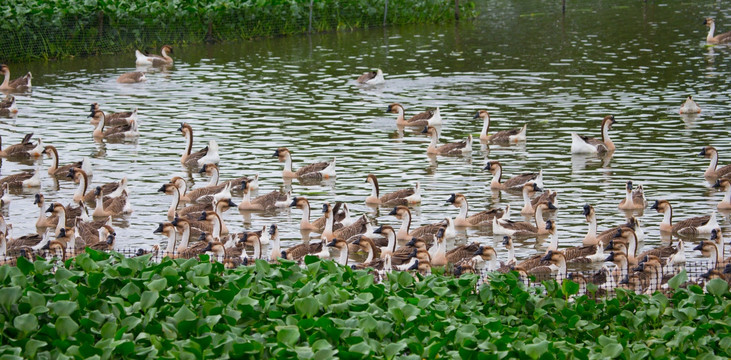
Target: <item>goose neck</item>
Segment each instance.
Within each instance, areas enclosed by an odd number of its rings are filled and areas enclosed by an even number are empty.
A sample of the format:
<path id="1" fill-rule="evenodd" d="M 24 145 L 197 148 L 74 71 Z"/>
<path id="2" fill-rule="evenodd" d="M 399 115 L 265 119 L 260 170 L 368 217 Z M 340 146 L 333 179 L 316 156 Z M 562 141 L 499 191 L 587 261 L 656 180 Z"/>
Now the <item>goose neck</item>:
<path id="1" fill-rule="evenodd" d="M 712 41 L 714 37 L 715 27 L 715 23 L 711 23 L 709 27 L 709 31 L 707 35 L 707 42 L 712 42 Z M 6 72 L 6 80 L 7 82 L 8 75 Z"/>
<path id="2" fill-rule="evenodd" d="M 490 125 L 490 117 L 488 113 L 483 119 L 483 125 L 480 136 L 483 138 L 487 137 Z"/>
<path id="3" fill-rule="evenodd" d="M 468 204 L 466 200 L 466 199 L 462 201 L 460 205 L 460 211 L 457 217 L 458 219 L 462 220 L 466 220 L 468 213 Z"/>

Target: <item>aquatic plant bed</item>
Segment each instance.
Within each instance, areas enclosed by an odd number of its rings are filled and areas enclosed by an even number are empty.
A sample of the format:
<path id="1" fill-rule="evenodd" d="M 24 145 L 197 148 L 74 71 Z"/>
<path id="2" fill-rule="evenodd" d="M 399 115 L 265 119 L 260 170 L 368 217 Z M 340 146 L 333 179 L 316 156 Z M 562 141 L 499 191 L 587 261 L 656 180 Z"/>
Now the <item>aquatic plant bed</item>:
<path id="1" fill-rule="evenodd" d="M 477 275 L 465 275 L 459 278 L 437 275 L 422 277 L 405 272 L 393 272 L 381 283 L 375 283 L 372 274 L 309 257 L 304 268 L 289 261 L 276 266 L 262 261 L 228 271 L 219 263 L 190 259 L 151 261 L 149 255 L 133 258 L 87 250 L 54 270 L 53 264 L 40 259 L 34 262 L 19 257 L 17 266 L 0 266 L 0 338 L 0 353 L 3 358 L 317 358 L 497 358 L 551 359 L 556 358 L 728 358 L 731 354 L 731 298 L 726 281 L 714 279 L 704 289 L 696 285 L 675 291 L 671 298 L 659 293 L 649 296 L 619 291 L 614 298 L 595 300 L 585 296 L 573 297 L 579 286 L 572 282 L 545 281 L 543 287 L 525 288 L 515 274 L 496 274 L 476 291 Z"/>
<path id="2" fill-rule="evenodd" d="M 44 1 L 26 0 L 7 0 L 0 3 L 0 29 L 4 35 L 0 38 L 0 53 L 5 61 L 14 61 L 32 58 L 48 58 L 128 51 L 132 52 L 136 47 L 157 52 L 162 44 L 201 43 L 205 41 L 235 40 L 263 36 L 274 36 L 316 31 L 338 30 L 397 24 L 450 22 L 455 20 L 455 0 L 387 0 L 313 0 L 294 0 L 290 1 L 270 0 L 253 1 L 199 0 L 176 2 L 157 0 L 125 0 L 103 1 L 61 0 Z M 462 1 L 460 8 L 463 17 L 474 16 L 474 2 Z"/>

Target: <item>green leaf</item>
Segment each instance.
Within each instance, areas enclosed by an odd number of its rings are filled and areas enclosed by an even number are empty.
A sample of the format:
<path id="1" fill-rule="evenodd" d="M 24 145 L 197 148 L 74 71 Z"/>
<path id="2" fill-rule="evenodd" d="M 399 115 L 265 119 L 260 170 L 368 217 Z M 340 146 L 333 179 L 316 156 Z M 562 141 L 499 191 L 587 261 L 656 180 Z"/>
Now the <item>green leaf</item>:
<path id="1" fill-rule="evenodd" d="M 182 306 L 175 314 L 173 317 L 175 319 L 176 323 L 178 323 L 182 321 L 191 321 L 197 319 L 197 318 L 196 314 L 191 311 L 187 306 Z"/>
<path id="2" fill-rule="evenodd" d="M 16 317 L 13 321 L 13 325 L 19 330 L 25 333 L 29 333 L 36 330 L 38 326 L 38 321 L 35 315 L 31 314 L 23 314 Z"/>
<path id="3" fill-rule="evenodd" d="M 28 275 L 29 274 L 33 271 L 35 270 L 35 265 L 26 258 L 21 256 L 20 255 L 17 259 L 16 263 L 16 267 L 21 270 L 21 271 L 24 275 Z"/>
<path id="4" fill-rule="evenodd" d="M 61 339 L 63 340 L 72 335 L 78 330 L 79 326 L 77 323 L 68 316 L 59 316 L 55 323 L 56 332 Z"/>
<path id="5" fill-rule="evenodd" d="M 363 341 L 356 344 L 350 346 L 348 350 L 349 352 L 353 352 L 362 354 L 364 356 L 369 356 L 372 350 L 370 346 L 366 341 Z"/>
<path id="6" fill-rule="evenodd" d="M 682 269 L 678 274 L 674 276 L 668 281 L 668 285 L 674 290 L 678 290 L 679 286 L 686 282 L 688 279 L 687 273 L 685 269 Z"/>
<path id="7" fill-rule="evenodd" d="M 706 283 L 706 288 L 708 292 L 715 296 L 720 297 L 727 293 L 729 288 L 728 284 L 725 280 L 718 278 L 712 279 Z"/>
<path id="8" fill-rule="evenodd" d="M 293 325 L 289 325 L 285 326 L 276 326 L 277 336 L 276 334 L 277 341 L 290 347 L 297 343 L 299 340 L 300 336 L 298 327 Z"/>
<path id="9" fill-rule="evenodd" d="M 383 353 L 386 358 L 393 358 L 398 354 L 404 349 L 406 348 L 406 344 L 402 343 L 398 342 L 400 343 L 391 343 L 387 345 L 383 348 Z"/>
<path id="10" fill-rule="evenodd" d="M 7 309 L 12 305 L 16 303 L 21 296 L 22 292 L 21 288 L 17 286 L 13 286 L 7 287 L 0 288 L 0 306 L 1 306 Z"/>
<path id="11" fill-rule="evenodd" d="M 617 343 L 612 343 L 604 346 L 602 350 L 602 355 L 606 358 L 615 358 L 622 354 L 623 349 L 622 345 L 621 345 Z"/>
<path id="12" fill-rule="evenodd" d="M 567 279 L 564 279 L 562 285 L 562 289 L 563 293 L 567 296 L 573 295 L 578 293 L 579 289 L 580 288 L 578 283 L 572 281 Z"/>
<path id="13" fill-rule="evenodd" d="M 311 297 L 306 297 L 308 298 L 303 298 L 295 300 L 295 309 L 299 314 L 309 318 L 313 317 L 319 310 L 319 304 L 316 299 Z"/>
<path id="14" fill-rule="evenodd" d="M 147 288 L 151 291 L 159 292 L 160 291 L 164 290 L 167 286 L 167 279 L 163 277 L 158 279 L 150 281 L 147 285 Z"/>
<path id="15" fill-rule="evenodd" d="M 142 309 L 146 310 L 153 306 L 156 302 L 159 297 L 159 293 L 156 291 L 144 291 L 141 296 L 140 303 Z"/>
<path id="16" fill-rule="evenodd" d="M 76 302 L 64 300 L 60 300 L 62 301 L 57 301 L 48 305 L 48 306 L 53 312 L 59 316 L 70 316 L 73 312 L 77 310 L 78 306 Z"/>
<path id="17" fill-rule="evenodd" d="M 534 344 L 525 344 L 524 350 L 528 356 L 533 359 L 537 359 L 544 353 L 548 350 L 548 341 L 542 341 Z"/>

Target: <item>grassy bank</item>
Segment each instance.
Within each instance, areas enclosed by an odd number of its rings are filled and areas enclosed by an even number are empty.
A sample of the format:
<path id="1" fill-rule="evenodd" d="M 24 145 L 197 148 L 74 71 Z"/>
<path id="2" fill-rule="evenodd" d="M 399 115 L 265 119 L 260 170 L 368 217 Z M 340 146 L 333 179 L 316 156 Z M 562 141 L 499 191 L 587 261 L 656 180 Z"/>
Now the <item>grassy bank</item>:
<path id="1" fill-rule="evenodd" d="M 375 284 L 370 274 L 312 258 L 304 269 L 290 262 L 275 266 L 262 261 L 250 266 L 226 271 L 222 265 L 194 260 L 165 260 L 160 263 L 149 262 L 149 257 L 126 259 L 121 256 L 90 252 L 72 259 L 54 273 L 47 262 L 19 260 L 17 267 L 0 266 L 0 354 L 5 358 L 214 358 L 402 358 L 435 358 L 439 357 L 548 359 L 555 358 L 663 358 L 684 357 L 731 357 L 731 296 L 725 281 L 715 280 L 707 286 L 708 293 L 696 286 L 680 289 L 670 298 L 658 293 L 652 296 L 620 292 L 616 298 L 596 301 L 583 297 L 565 300 L 579 288 L 575 283 L 544 283 L 548 290 L 526 289 L 513 274 L 499 275 L 475 292 L 476 276 L 467 275 L 457 279 L 438 275 L 415 280 L 410 273 L 391 273 L 385 283 Z"/>
<path id="2" fill-rule="evenodd" d="M 73 0 L 7 0 L 0 3 L 0 47 L 1 61 L 15 61 L 33 58 L 50 58 L 127 51 L 139 48 L 157 49 L 163 44 L 200 43 L 206 41 L 236 40 L 255 37 L 293 34 L 314 31 L 342 30 L 383 25 L 386 12 L 386 24 L 429 23 L 454 21 L 454 0 L 313 0 L 259 0 L 255 1 L 213 0 L 95 0 L 91 1 Z M 462 0 L 460 15 L 467 17 L 474 15 L 474 2 Z"/>

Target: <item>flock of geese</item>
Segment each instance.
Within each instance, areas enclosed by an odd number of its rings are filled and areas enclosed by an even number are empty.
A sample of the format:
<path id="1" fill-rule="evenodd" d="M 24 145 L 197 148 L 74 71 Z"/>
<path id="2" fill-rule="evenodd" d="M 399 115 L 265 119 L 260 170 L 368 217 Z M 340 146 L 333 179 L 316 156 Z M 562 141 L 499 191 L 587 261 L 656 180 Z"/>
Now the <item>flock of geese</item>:
<path id="1" fill-rule="evenodd" d="M 378 278 L 393 270 L 415 270 L 426 275 L 435 267 L 444 267 L 455 274 L 517 271 L 523 278 L 553 276 L 596 285 L 600 291 L 609 292 L 619 286 L 645 293 L 657 290 L 685 264 L 686 242 L 699 237 L 703 240 L 691 246 L 710 260 L 705 278 L 722 278 L 731 282 L 731 258 L 725 258 L 725 246 L 715 209 L 709 209 L 709 215 L 680 220 L 674 219 L 671 202 L 660 199 L 648 204 L 642 185 L 625 182 L 626 195 L 616 206 L 628 214 L 626 222 L 600 232 L 597 228 L 597 215 L 591 203 L 583 206 L 583 214 L 587 223 L 587 232 L 580 245 L 560 244 L 557 234 L 558 193 L 545 188 L 542 171 L 530 172 L 507 178 L 499 161 L 488 161 L 484 169 L 492 174 L 490 189 L 523 195 L 520 214 L 532 219 L 528 222 L 511 219 L 510 205 L 470 213 L 468 197 L 456 192 L 442 201 L 455 207 L 454 213 L 437 222 L 418 226 L 412 223 L 411 206 L 422 202 L 422 190 L 418 181 L 412 187 L 384 192 L 374 174 L 363 174 L 363 181 L 370 184 L 372 193 L 363 200 L 367 204 L 389 209 L 394 223 L 374 226 L 366 215 L 352 216 L 348 204 L 339 202 L 311 205 L 306 197 L 293 195 L 291 191 L 274 191 L 256 196 L 259 174 L 250 174 L 226 181 L 219 179 L 219 157 L 217 141 L 211 139 L 203 149 L 195 150 L 193 125 L 184 122 L 176 129 L 185 140 L 180 161 L 183 167 L 196 170 L 210 179 L 208 184 L 190 189 L 185 179 L 174 176 L 157 190 L 171 199 L 166 219 L 153 231 L 167 239 L 163 243 L 139 250 L 138 255 L 150 252 L 174 258 L 191 258 L 206 254 L 232 268 L 260 258 L 276 263 L 282 259 L 302 262 L 306 255 L 335 259 L 339 263 L 357 268 L 371 268 Z M 39 255 L 64 259 L 89 247 L 99 251 L 115 249 L 116 234 L 111 222 L 112 218 L 132 212 L 126 178 L 104 184 L 93 184 L 91 164 L 87 158 L 75 163 L 60 165 L 58 150 L 28 134 L 18 143 L 6 147 L 0 142 L 0 157 L 12 161 L 24 161 L 46 157 L 52 161 L 46 171 L 22 172 L 0 178 L 0 195 L 3 207 L 11 201 L 8 193 L 10 188 L 39 188 L 41 174 L 73 181 L 79 185 L 66 201 L 47 204 L 42 193 L 35 193 L 34 204 L 38 206 L 37 233 L 14 237 L 11 223 L 0 216 L 0 259 L 11 264 L 17 256 Z M 282 246 L 278 223 L 256 231 L 235 231 L 224 222 L 222 214 L 232 208 L 245 212 L 256 212 L 289 207 L 298 209 L 303 214 L 298 226 L 305 240 L 300 244 L 286 248 Z M 438 107 L 408 117 L 402 104 L 392 103 L 385 112 L 395 114 L 397 126 L 419 129 L 432 139 L 425 152 L 436 155 L 459 155 L 472 151 L 472 134 L 460 141 L 445 144 L 439 140 L 442 118 Z M 139 136 L 136 110 L 107 114 L 95 103 L 88 109 L 93 139 L 123 140 Z M 280 147 L 273 150 L 272 157 L 283 163 L 282 178 L 311 184 L 336 177 L 336 159 L 295 167 L 292 150 Z M 711 161 L 703 177 L 725 194 L 717 206 L 718 210 L 731 210 L 731 165 L 720 165 L 718 150 L 706 145 L 699 154 Z M 616 148 L 609 135 L 616 117 L 609 115 L 603 118 L 599 127 L 600 138 L 571 133 L 571 152 L 602 155 L 614 152 Z M 510 130 L 490 131 L 490 112 L 481 109 L 473 117 L 484 122 L 479 138 L 481 143 L 508 145 L 527 141 L 527 124 Z M 678 243 L 665 242 L 659 247 L 644 250 L 645 233 L 638 217 L 647 206 L 665 216 L 658 227 L 663 237 L 678 236 Z M 478 241 L 447 249 L 447 241 L 455 238 L 458 228 L 481 228 L 503 236 L 502 249 Z M 516 260 L 513 239 L 531 238 L 550 239 L 547 249 L 520 261 Z M 164 66 L 172 64 L 172 48 L 166 44 L 161 50 L 162 56 L 149 56 L 136 51 L 137 65 Z M 8 66 L 1 65 L 6 78 L 0 89 L 21 92 L 31 90 L 31 73 L 10 82 Z M 386 80 L 379 69 L 359 76 L 357 82 L 366 86 L 382 84 Z M 604 264 L 589 277 L 581 272 L 568 273 L 568 267 L 593 263 Z M 18 112 L 15 98 L 10 94 L 0 104 L 0 114 Z M 715 28 L 712 18 L 705 21 L 710 28 L 708 42 L 729 42 L 731 33 L 712 36 Z M 700 108 L 690 95 L 680 107 L 679 113 L 700 113 Z M 136 82 L 146 77 L 143 71 L 120 75 L 118 83 Z M 352 264 L 357 252 L 366 259 Z M 319 234 L 310 241 L 310 233 Z"/>

